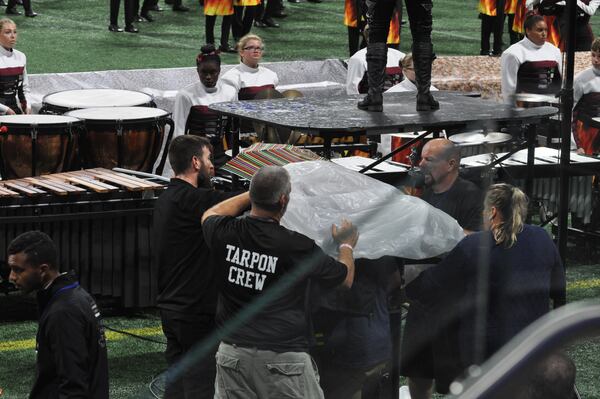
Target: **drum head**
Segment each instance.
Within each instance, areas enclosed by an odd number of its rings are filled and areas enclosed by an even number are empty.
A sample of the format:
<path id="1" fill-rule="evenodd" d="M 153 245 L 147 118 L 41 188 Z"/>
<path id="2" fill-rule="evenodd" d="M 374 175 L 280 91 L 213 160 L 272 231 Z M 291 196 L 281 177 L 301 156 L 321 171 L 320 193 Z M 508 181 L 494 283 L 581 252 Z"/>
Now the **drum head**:
<path id="1" fill-rule="evenodd" d="M 65 125 L 75 123 L 81 123 L 80 119 L 75 117 L 54 115 L 40 115 L 36 114 L 34 115 L 6 115 L 0 116 L 0 125 L 13 126 L 22 126 L 24 127 L 34 125 Z"/>
<path id="2" fill-rule="evenodd" d="M 526 103 L 537 104 L 541 104 L 558 105 L 560 99 L 552 95 L 539 94 L 527 93 L 520 93 L 515 95 L 515 100 L 521 102 Z"/>
<path id="3" fill-rule="evenodd" d="M 127 121 L 138 121 L 159 119 L 170 115 L 167 111 L 158 108 L 140 107 L 113 107 L 111 108 L 102 107 L 98 108 L 89 108 L 76 110 L 68 112 L 64 115 L 90 121 L 104 122 Z"/>
<path id="4" fill-rule="evenodd" d="M 152 96 L 142 92 L 114 89 L 78 89 L 76 90 L 70 90 L 62 91 L 46 95 L 43 99 L 43 103 L 59 107 L 71 109 L 76 109 L 96 107 L 116 107 L 120 106 L 125 107 L 140 106 L 151 103 L 153 99 Z"/>
<path id="5" fill-rule="evenodd" d="M 467 132 L 453 135 L 449 137 L 449 140 L 459 146 L 469 146 L 489 144 L 499 144 L 508 142 L 513 138 L 510 134 L 495 132 L 484 133 L 482 132 Z"/>

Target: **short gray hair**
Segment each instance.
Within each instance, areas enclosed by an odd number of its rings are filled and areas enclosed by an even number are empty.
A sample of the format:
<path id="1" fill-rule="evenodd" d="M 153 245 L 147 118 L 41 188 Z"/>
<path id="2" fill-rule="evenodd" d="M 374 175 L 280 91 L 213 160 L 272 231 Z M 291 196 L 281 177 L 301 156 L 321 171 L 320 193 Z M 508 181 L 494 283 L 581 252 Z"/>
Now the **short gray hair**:
<path id="1" fill-rule="evenodd" d="M 253 205 L 266 210 L 275 210 L 279 208 L 279 201 L 282 195 L 290 196 L 291 188 L 291 182 L 289 173 L 282 166 L 262 166 L 253 177 L 250 184 L 250 199 Z"/>

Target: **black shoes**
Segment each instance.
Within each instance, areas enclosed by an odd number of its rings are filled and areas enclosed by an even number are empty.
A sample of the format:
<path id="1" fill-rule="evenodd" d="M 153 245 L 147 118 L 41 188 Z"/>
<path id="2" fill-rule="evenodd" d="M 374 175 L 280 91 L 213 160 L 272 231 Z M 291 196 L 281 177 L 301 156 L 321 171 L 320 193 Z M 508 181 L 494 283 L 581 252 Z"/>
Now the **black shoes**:
<path id="1" fill-rule="evenodd" d="M 25 16 L 28 17 L 32 18 L 37 16 L 38 15 L 37 13 L 33 11 L 30 11 L 25 13 Z"/>
<path id="2" fill-rule="evenodd" d="M 135 26 L 131 25 L 127 25 L 124 30 L 129 33 L 139 33 L 139 31 Z"/>
<path id="3" fill-rule="evenodd" d="M 154 19 L 149 12 L 142 12 L 141 17 L 143 22 L 143 20 L 144 20 L 148 22 L 153 22 L 154 20 Z"/>
<path id="4" fill-rule="evenodd" d="M 219 51 L 221 51 L 223 53 L 237 53 L 237 50 L 229 45 L 223 45 L 219 46 Z"/>
<path id="5" fill-rule="evenodd" d="M 163 11 L 163 7 L 162 9 L 158 4 L 151 6 L 149 10 L 152 11 L 161 12 Z"/>
<path id="6" fill-rule="evenodd" d="M 143 22 L 144 20 L 139 14 L 134 17 L 134 22 Z"/>
<path id="7" fill-rule="evenodd" d="M 278 23 L 274 22 L 272 18 L 268 17 L 267 18 L 263 18 L 262 22 L 265 26 L 266 27 L 279 28 L 280 26 Z"/>
<path id="8" fill-rule="evenodd" d="M 187 12 L 191 10 L 187 7 L 182 5 L 174 5 L 173 7 L 173 11 L 180 12 Z"/>
<path id="9" fill-rule="evenodd" d="M 23 14 L 14 7 L 10 8 L 7 8 L 5 13 L 8 15 L 19 15 Z"/>
<path id="10" fill-rule="evenodd" d="M 323 0 L 307 0 L 308 2 L 315 3 L 322 3 Z"/>
<path id="11" fill-rule="evenodd" d="M 303 1 L 301 0 L 288 0 L 288 2 L 293 3 L 300 3 Z"/>
<path id="12" fill-rule="evenodd" d="M 288 15 L 288 14 L 282 11 L 277 11 L 271 16 L 274 18 L 278 18 L 282 19 L 287 17 Z"/>
<path id="13" fill-rule="evenodd" d="M 382 94 L 380 93 L 378 94 L 367 94 L 364 99 L 360 101 L 357 105 L 359 109 L 371 112 L 383 112 L 383 101 Z"/>
<path id="14" fill-rule="evenodd" d="M 417 94 L 416 110 L 420 112 L 423 111 L 432 111 L 440 109 L 439 101 L 435 100 L 431 93 L 426 93 L 424 94 Z"/>
<path id="15" fill-rule="evenodd" d="M 253 24 L 255 26 L 253 27 L 261 28 L 265 28 L 266 26 L 263 22 L 259 20 L 255 20 Z"/>
<path id="16" fill-rule="evenodd" d="M 112 32 L 123 32 L 123 29 L 118 26 L 119 25 L 112 24 L 108 26 L 108 30 Z"/>

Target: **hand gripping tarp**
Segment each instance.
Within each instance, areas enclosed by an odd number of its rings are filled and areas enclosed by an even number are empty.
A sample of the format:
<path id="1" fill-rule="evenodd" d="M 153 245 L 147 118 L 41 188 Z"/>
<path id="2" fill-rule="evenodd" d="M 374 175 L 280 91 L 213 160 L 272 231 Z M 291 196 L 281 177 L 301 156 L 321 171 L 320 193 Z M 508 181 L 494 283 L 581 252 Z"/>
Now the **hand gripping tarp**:
<path id="1" fill-rule="evenodd" d="M 463 230 L 453 218 L 418 198 L 404 194 L 392 186 L 328 161 L 311 161 L 289 164 L 285 166 L 291 176 L 292 188 L 289 205 L 281 223 L 287 228 L 301 233 L 311 238 L 330 255 L 337 256 L 337 249 L 331 238 L 331 227 L 333 223 L 340 225 L 342 218 L 348 219 L 358 228 L 360 237 L 354 252 L 354 258 L 376 259 L 386 255 L 396 256 L 411 259 L 424 259 L 440 255 L 449 251 L 464 237 Z"/>

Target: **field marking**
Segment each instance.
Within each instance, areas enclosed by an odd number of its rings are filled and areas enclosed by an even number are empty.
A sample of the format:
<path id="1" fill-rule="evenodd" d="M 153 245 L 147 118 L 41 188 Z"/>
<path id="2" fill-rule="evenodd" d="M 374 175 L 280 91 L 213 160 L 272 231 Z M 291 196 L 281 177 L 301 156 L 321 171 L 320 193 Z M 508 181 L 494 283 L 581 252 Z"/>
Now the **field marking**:
<path id="1" fill-rule="evenodd" d="M 480 41 L 480 37 L 478 36 L 475 37 L 461 34 L 443 31 L 438 31 L 434 29 L 432 32 L 433 35 L 442 36 L 453 37 L 476 42 Z M 339 17 L 342 22 L 345 14 L 335 11 L 318 9 L 317 7 L 307 8 L 303 6 L 293 5 L 285 5 L 291 9 L 304 9 L 313 11 L 317 13 L 321 13 L 325 14 L 334 15 Z M 410 32 L 408 24 L 403 28 L 403 32 Z M 435 21 L 434 24 L 435 27 Z"/>
<path id="2" fill-rule="evenodd" d="M 105 32 L 109 35 L 116 35 L 120 34 L 108 31 L 108 24 L 101 25 L 75 20 L 68 18 L 58 18 L 51 15 L 44 14 L 43 16 L 44 20 L 48 20 L 58 22 L 68 21 L 74 25 L 78 25 L 81 27 L 85 27 L 92 30 L 102 30 L 101 27 L 104 26 L 105 28 Z M 150 36 L 142 33 L 144 31 L 140 29 L 140 32 L 136 34 L 131 34 L 126 32 L 122 32 L 121 35 L 133 35 L 138 37 L 142 37 L 151 41 L 171 46 L 175 45 L 173 40 L 171 40 L 158 38 L 154 36 Z M 188 49 L 193 49 L 197 50 L 197 46 L 183 44 L 177 41 L 177 46 Z M 166 34 L 173 33 L 177 34 L 179 32 L 170 32 L 161 32 L 162 34 Z M 145 43 L 141 43 L 142 46 Z"/>
<path id="3" fill-rule="evenodd" d="M 27 350 L 35 349 L 36 343 L 35 337 L 31 339 L 17 340 L 0 342 L 0 352 Z M 124 329 L 125 332 L 146 337 L 149 336 L 163 335 L 162 329 L 159 325 L 154 327 L 135 328 L 129 329 Z M 120 341 L 129 338 L 133 338 L 126 335 L 112 331 L 106 330 L 106 337 L 108 341 Z"/>

